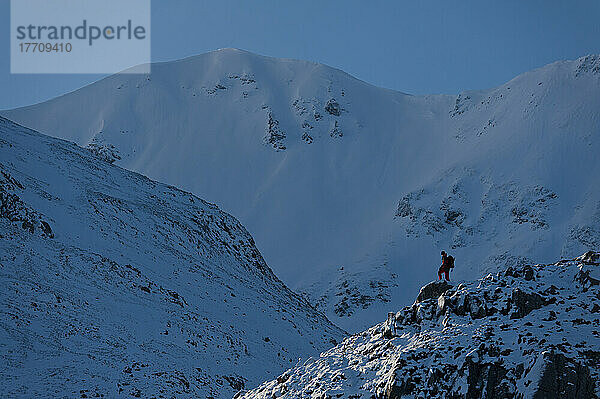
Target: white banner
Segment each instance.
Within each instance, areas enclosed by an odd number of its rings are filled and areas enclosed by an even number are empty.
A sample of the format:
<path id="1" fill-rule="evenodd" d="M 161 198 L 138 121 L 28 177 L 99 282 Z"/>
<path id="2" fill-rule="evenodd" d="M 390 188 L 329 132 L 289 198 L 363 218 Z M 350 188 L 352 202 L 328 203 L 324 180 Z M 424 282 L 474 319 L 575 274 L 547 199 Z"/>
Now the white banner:
<path id="1" fill-rule="evenodd" d="M 11 73 L 80 73 L 107 74 L 119 72 L 128 73 L 149 73 L 151 57 L 150 34 L 151 10 L 150 0 L 11 0 Z"/>

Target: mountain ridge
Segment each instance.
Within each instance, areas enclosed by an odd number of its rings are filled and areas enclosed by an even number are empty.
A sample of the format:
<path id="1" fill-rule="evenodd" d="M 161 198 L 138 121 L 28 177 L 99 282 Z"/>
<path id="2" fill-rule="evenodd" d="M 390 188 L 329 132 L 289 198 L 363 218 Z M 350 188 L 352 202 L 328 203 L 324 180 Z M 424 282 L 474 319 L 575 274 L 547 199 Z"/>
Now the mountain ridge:
<path id="1" fill-rule="evenodd" d="M 234 217 L 193 195 L 108 163 L 91 150 L 40 134 L 0 117 L 0 279 L 3 289 L 0 299 L 3 307 L 0 353 L 4 383 L 0 389 L 1 397 L 45 396 L 112 397 L 122 394 L 134 396 L 229 397 L 246 385 L 255 385 L 268 375 L 297 362 L 298 358 L 330 346 L 345 334 L 277 278 L 262 257 L 249 233 Z"/>
<path id="2" fill-rule="evenodd" d="M 407 295 L 434 274 L 440 247 L 457 252 L 456 278 L 463 279 L 498 265 L 498 258 L 522 257 L 549 260 L 594 248 L 600 236 L 592 221 L 599 213 L 598 194 L 589 177 L 600 172 L 597 160 L 600 99 L 600 57 L 590 56 L 573 61 L 558 62 L 521 75 L 496 88 L 450 95 L 414 96 L 372 86 L 329 67 L 302 61 L 280 60 L 227 50 L 155 67 L 151 75 L 137 76 L 115 75 L 79 91 L 36 106 L 2 112 L 17 121 L 86 146 L 115 164 L 204 197 L 237 216 L 254 236 L 266 260 L 285 283 L 309 296 L 335 323 L 347 329 L 370 326 L 390 303 L 405 303 L 413 299 Z"/>
<path id="3" fill-rule="evenodd" d="M 388 320 L 347 338 L 337 346 L 288 370 L 277 378 L 249 391 L 240 393 L 236 398 L 294 398 L 299 397 L 400 399 L 405 397 L 458 398 L 597 398 L 600 392 L 599 378 L 600 338 L 598 332 L 600 308 L 597 303 L 600 286 L 600 254 L 591 251 L 577 258 L 544 265 L 517 265 L 473 281 L 456 284 L 434 281 L 422 287 L 414 303 L 388 315 Z"/>

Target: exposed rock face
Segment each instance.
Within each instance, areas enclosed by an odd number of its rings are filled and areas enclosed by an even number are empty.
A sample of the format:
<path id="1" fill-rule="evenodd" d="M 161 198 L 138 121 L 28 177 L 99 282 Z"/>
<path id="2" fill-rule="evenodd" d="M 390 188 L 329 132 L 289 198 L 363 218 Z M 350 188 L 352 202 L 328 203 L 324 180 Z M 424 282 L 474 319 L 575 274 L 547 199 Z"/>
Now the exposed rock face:
<path id="1" fill-rule="evenodd" d="M 585 265 L 599 265 L 600 263 L 600 254 L 596 253 L 592 251 L 587 251 L 581 258 L 581 262 Z"/>
<path id="2" fill-rule="evenodd" d="M 581 262 L 578 273 L 574 279 L 581 285 L 583 290 L 586 291 L 592 287 L 596 286 L 600 286 L 600 254 L 590 251 L 578 258 Z"/>
<path id="3" fill-rule="evenodd" d="M 415 237 L 431 236 L 437 239 L 450 235 L 452 248 L 466 247 L 470 244 L 480 241 L 483 237 L 490 238 L 498 234 L 498 230 L 489 228 L 488 223 L 491 219 L 498 220 L 497 224 L 507 227 L 502 241 L 509 240 L 512 232 L 519 230 L 537 231 L 550 229 L 549 216 L 557 204 L 558 195 L 549 188 L 537 185 L 523 186 L 514 181 L 496 181 L 487 177 L 484 172 L 469 168 L 460 170 L 450 169 L 445 175 L 452 183 L 440 180 L 405 194 L 398 202 L 396 213 L 396 222 L 404 229 L 408 236 Z M 481 203 L 481 207 L 475 215 L 470 212 L 473 202 Z M 478 186 L 475 197 L 469 191 Z"/>
<path id="4" fill-rule="evenodd" d="M 26 230 L 33 235 L 37 231 L 41 232 L 42 236 L 52 238 L 54 237 L 50 224 L 42 219 L 41 215 L 29 206 L 20 198 L 19 193 L 24 189 L 23 185 L 8 172 L 0 162 L 0 218 L 4 218 L 15 224 L 20 225 L 22 229 Z"/>
<path id="5" fill-rule="evenodd" d="M 317 298 L 313 303 L 317 309 L 324 311 L 331 307 L 335 315 L 339 317 L 350 318 L 357 312 L 368 308 L 375 303 L 386 303 L 390 302 L 390 291 L 398 286 L 399 281 L 398 276 L 388 270 L 387 265 L 384 263 L 375 267 L 371 268 L 371 273 L 375 278 L 371 278 L 368 274 L 361 279 L 357 279 L 356 276 L 347 273 L 345 269 L 341 266 L 337 271 L 337 275 L 335 279 L 335 284 L 322 291 L 318 291 L 320 287 L 318 285 L 314 287 L 315 291 L 311 292 L 306 292 L 306 295 L 313 298 Z"/>
<path id="6" fill-rule="evenodd" d="M 514 266 L 476 281 L 453 286 L 444 282 L 433 282 L 423 287 L 415 303 L 389 315 L 387 321 L 346 339 L 338 346 L 286 372 L 285 378 L 265 383 L 241 396 L 245 398 L 364 398 L 387 399 L 417 398 L 460 399 L 522 399 L 597 398 L 600 390 L 600 307 L 594 306 L 600 297 L 600 286 L 589 283 L 598 267 L 595 263 L 600 256 L 594 252 L 572 260 L 564 260 L 554 264 Z M 587 277 L 580 283 L 582 273 Z"/>
<path id="7" fill-rule="evenodd" d="M 335 138 L 336 137 L 341 137 L 343 136 L 343 132 L 341 130 L 339 126 L 338 121 L 334 121 L 334 123 L 332 128 L 330 131 L 330 136 Z"/>
<path id="8" fill-rule="evenodd" d="M 544 364 L 544 370 L 538 383 L 538 387 L 533 396 L 533 399 L 552 399 L 556 398 L 569 399 L 588 399 L 597 398 L 595 391 L 595 383 L 590 374 L 589 368 L 573 360 L 566 357 L 562 354 L 550 352 L 542 353 Z"/>
<path id="9" fill-rule="evenodd" d="M 511 298 L 511 303 L 514 304 L 515 310 L 510 316 L 512 318 L 521 318 L 529 314 L 532 310 L 538 309 L 542 307 L 544 303 L 543 297 L 536 293 L 530 293 L 524 292 L 518 288 L 513 290 Z"/>
<path id="10" fill-rule="evenodd" d="M 267 111 L 267 119 L 266 134 L 264 139 L 267 144 L 273 147 L 276 151 L 281 151 L 286 149 L 284 142 L 286 138 L 286 134 L 280 129 L 279 125 L 279 121 L 273 117 L 271 109 Z"/>
<path id="11" fill-rule="evenodd" d="M 328 100 L 325 106 L 325 108 L 326 112 L 334 116 L 340 116 L 341 114 L 341 107 L 339 103 L 334 99 L 333 98 Z"/>
<path id="12" fill-rule="evenodd" d="M 96 138 L 89 144 L 88 144 L 87 148 L 98 157 L 110 163 L 114 163 L 116 161 L 121 159 L 118 149 L 114 145 L 105 143 L 101 141 L 101 139 Z"/>
<path id="13" fill-rule="evenodd" d="M 428 299 L 436 299 L 442 294 L 449 290 L 453 286 L 445 281 L 441 280 L 441 281 L 432 282 L 422 287 L 417 297 L 416 302 L 421 302 Z"/>
<path id="14" fill-rule="evenodd" d="M 511 399 L 514 395 L 509 392 L 508 386 L 501 384 L 508 371 L 501 366 L 501 362 L 491 363 L 477 363 L 469 359 L 467 362 L 467 380 L 468 390 L 466 394 L 466 399 L 477 399 L 481 398 L 498 399 Z"/>

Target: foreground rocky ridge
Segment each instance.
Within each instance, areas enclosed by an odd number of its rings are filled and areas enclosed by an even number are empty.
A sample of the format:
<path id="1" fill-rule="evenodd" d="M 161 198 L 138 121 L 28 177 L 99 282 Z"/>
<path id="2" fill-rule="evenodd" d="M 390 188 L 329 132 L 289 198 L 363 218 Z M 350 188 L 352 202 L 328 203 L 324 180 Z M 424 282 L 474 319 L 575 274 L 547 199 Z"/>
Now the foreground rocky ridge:
<path id="1" fill-rule="evenodd" d="M 112 165 L 93 152 L 61 140 L 50 138 L 0 118 L 0 373 L 0 398 L 44 397 L 156 397 L 200 397 L 229 398 L 247 384 L 252 386 L 296 363 L 299 357 L 317 353 L 331 346 L 345 334 L 282 283 L 268 267 L 247 231 L 236 219 L 195 196 Z"/>
<path id="2" fill-rule="evenodd" d="M 554 264 L 513 267 L 472 282 L 453 283 L 433 282 L 423 287 L 415 303 L 389 315 L 387 321 L 346 339 L 339 345 L 287 371 L 276 379 L 239 396 L 245 398 L 374 398 L 396 399 L 404 397 L 417 398 L 597 398 L 600 390 L 600 253 L 589 252 L 573 260 L 563 260 Z"/>

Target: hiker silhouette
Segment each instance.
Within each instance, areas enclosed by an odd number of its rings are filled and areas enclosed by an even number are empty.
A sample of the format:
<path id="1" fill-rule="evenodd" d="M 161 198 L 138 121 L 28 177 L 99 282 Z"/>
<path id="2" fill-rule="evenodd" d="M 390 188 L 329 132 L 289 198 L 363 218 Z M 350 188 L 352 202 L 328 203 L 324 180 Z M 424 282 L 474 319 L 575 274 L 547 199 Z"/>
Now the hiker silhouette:
<path id="1" fill-rule="evenodd" d="M 454 268 L 454 258 L 450 255 L 448 255 L 445 251 L 441 251 L 442 262 L 440 267 L 438 270 L 438 280 L 442 280 L 442 275 L 443 273 L 446 281 L 450 281 L 449 277 L 449 273 L 452 268 Z"/>

